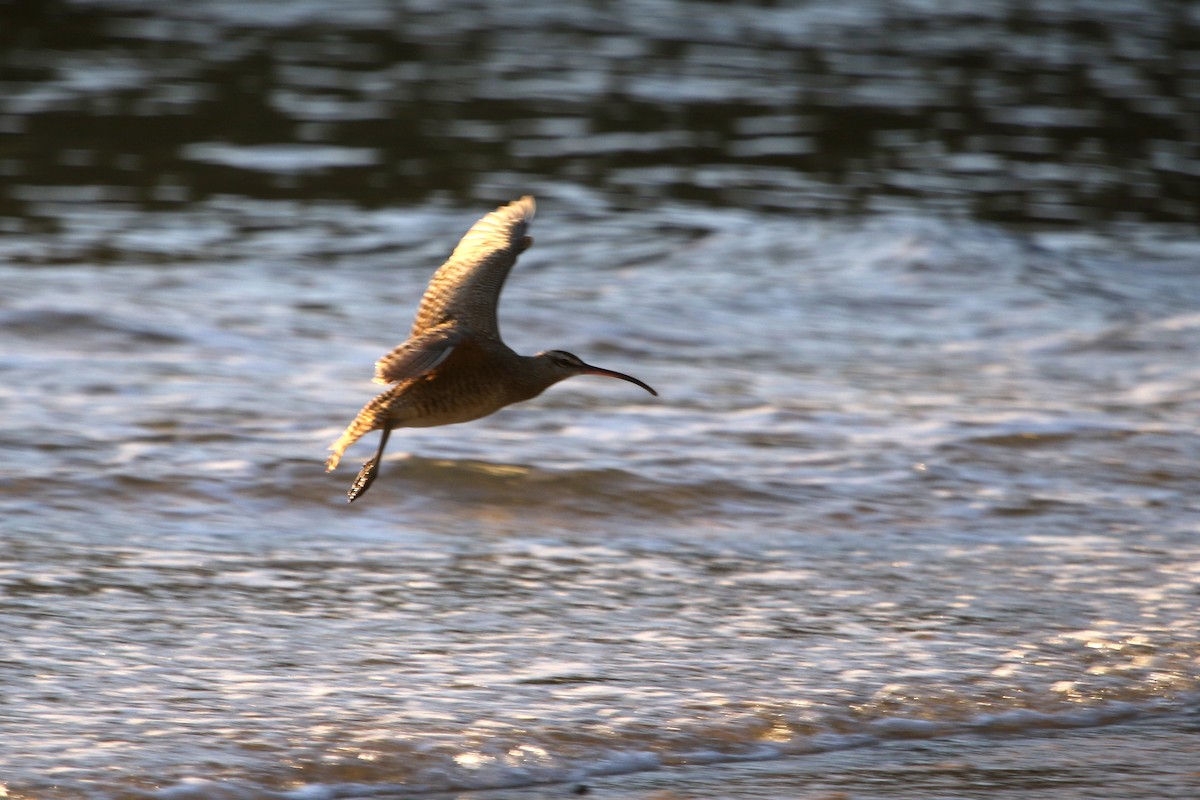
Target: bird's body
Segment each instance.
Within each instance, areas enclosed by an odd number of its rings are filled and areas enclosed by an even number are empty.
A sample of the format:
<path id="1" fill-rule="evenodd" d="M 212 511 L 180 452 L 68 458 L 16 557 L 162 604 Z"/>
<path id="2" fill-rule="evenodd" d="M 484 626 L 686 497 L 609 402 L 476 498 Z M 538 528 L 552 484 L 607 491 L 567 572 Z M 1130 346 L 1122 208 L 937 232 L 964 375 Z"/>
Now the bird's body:
<path id="1" fill-rule="evenodd" d="M 347 496 L 352 501 L 365 492 L 377 474 L 380 459 L 391 430 L 400 427 L 430 427 L 466 422 L 486 416 L 508 405 L 535 397 L 551 385 L 574 375 L 591 374 L 624 379 L 656 394 L 649 386 L 625 374 L 591 366 L 565 351 L 551 350 L 530 357 L 517 354 L 501 341 L 496 316 L 497 301 L 505 280 L 518 255 L 533 243 L 527 233 L 536 208 L 532 197 L 524 197 L 485 216 L 468 231 L 445 264 L 436 271 L 421 302 L 409 338 L 376 363 L 376 382 L 394 384 L 367 404 L 333 445 L 325 466 L 332 471 L 347 448 L 364 435 L 377 429 L 383 432 L 375 457 L 364 465 Z"/>

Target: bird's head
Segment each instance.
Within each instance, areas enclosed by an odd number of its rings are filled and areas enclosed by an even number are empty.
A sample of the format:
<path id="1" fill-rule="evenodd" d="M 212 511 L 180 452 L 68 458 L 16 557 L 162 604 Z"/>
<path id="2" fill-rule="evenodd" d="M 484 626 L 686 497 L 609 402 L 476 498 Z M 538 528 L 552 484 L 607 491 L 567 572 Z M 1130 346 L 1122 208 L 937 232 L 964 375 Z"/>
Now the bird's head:
<path id="1" fill-rule="evenodd" d="M 620 379 L 634 384 L 644 389 L 652 395 L 657 396 L 657 392 L 647 384 L 631 376 L 615 371 L 589 365 L 573 354 L 562 350 L 551 350 L 536 354 L 533 358 L 551 378 L 554 383 L 578 375 L 596 375 Z"/>

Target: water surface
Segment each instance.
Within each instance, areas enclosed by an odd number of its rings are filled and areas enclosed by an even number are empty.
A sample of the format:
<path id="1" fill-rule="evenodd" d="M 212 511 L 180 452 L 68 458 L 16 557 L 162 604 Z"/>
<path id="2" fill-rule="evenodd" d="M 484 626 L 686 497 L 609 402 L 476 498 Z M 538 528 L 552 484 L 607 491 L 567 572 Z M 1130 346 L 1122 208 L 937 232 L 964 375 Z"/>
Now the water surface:
<path id="1" fill-rule="evenodd" d="M 327 798 L 474 795 L 566 797 L 578 784 L 610 797 L 1088 797 L 1193 795 L 1200 628 L 1196 466 L 1200 452 L 1200 238 L 1196 234 L 1198 20 L 1173 4 L 721 4 L 656 0 L 632 4 L 570 2 L 539 9 L 482 3 L 192 3 L 168 9 L 114 1 L 15 6 L 0 29 L 0 171 L 0 632 L 0 786 L 18 798 Z M 485 211 L 529 191 L 539 198 L 534 247 L 520 258 L 500 310 L 505 338 L 522 353 L 558 347 L 655 385 L 660 399 L 618 382 L 579 378 L 478 423 L 396 433 L 379 482 L 352 507 L 343 493 L 374 442 L 358 444 L 337 473 L 323 473 L 324 449 L 372 392 L 371 364 L 405 335 L 426 281 L 466 228 Z"/>

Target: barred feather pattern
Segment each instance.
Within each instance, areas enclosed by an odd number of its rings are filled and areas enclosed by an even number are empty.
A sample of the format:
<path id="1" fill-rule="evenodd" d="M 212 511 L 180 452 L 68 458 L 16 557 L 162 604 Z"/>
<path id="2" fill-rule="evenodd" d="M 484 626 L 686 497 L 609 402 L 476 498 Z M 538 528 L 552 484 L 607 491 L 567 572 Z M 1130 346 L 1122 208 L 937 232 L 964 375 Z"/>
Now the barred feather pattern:
<path id="1" fill-rule="evenodd" d="M 326 471 L 331 471 L 337 467 L 345 451 L 359 439 L 371 431 L 386 427 L 389 414 L 389 409 L 396 391 L 394 389 L 380 394 L 367 403 L 360 411 L 339 437 L 330 447 L 331 452 L 326 461 Z"/>
<path id="2" fill-rule="evenodd" d="M 525 196 L 486 215 L 468 230 L 445 263 L 436 271 L 420 304 L 410 336 L 418 336 L 441 324 L 453 320 L 468 328 L 477 336 L 498 339 L 497 304 L 503 285 L 519 254 L 532 245 L 532 238 L 527 235 L 536 210 L 534 198 Z"/>

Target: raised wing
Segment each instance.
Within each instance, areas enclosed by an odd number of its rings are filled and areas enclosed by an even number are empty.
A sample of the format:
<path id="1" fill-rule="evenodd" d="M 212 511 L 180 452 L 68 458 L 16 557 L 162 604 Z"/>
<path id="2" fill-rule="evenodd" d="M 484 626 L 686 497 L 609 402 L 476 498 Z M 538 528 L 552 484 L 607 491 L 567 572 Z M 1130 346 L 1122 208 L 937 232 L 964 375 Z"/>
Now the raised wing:
<path id="1" fill-rule="evenodd" d="M 533 243 L 527 232 L 535 213 L 535 203 L 533 197 L 525 196 L 484 216 L 463 237 L 449 258 L 435 273 L 418 309 L 412 332 L 413 337 L 447 322 L 456 321 L 476 335 L 488 338 L 499 338 L 496 308 L 503 284 L 518 255 Z"/>
<path id="2" fill-rule="evenodd" d="M 418 377 L 432 370 L 446 360 L 454 349 L 463 339 L 465 334 L 454 322 L 448 322 L 425 331 L 408 339 L 376 362 L 375 382 L 387 384 Z"/>

